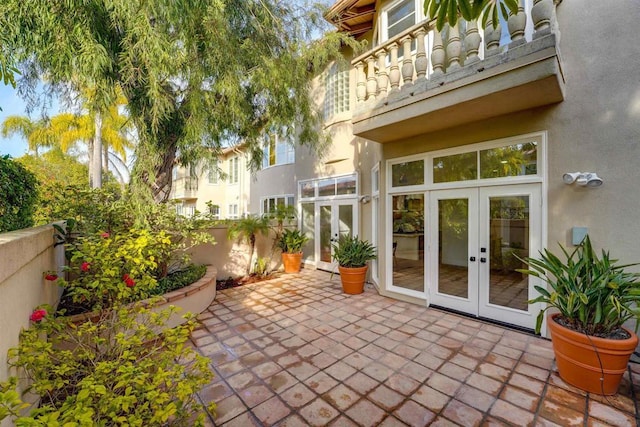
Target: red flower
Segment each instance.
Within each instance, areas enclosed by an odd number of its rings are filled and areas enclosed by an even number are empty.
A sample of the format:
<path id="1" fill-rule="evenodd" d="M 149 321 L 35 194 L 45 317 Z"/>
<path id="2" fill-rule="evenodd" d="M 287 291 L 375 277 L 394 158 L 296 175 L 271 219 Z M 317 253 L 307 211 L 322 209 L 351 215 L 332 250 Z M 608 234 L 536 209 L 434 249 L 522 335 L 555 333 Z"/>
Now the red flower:
<path id="1" fill-rule="evenodd" d="M 124 274 L 122 278 L 123 281 L 125 282 L 126 286 L 130 288 L 135 286 L 135 282 L 128 274 Z"/>
<path id="2" fill-rule="evenodd" d="M 42 320 L 47 314 L 47 311 L 43 309 L 37 309 L 33 311 L 33 312 L 30 316 L 30 320 L 34 322 L 38 322 Z"/>
<path id="3" fill-rule="evenodd" d="M 53 273 L 50 273 L 45 275 L 45 280 L 50 281 L 54 281 L 58 279 L 58 278 L 57 274 Z"/>
<path id="4" fill-rule="evenodd" d="M 84 272 L 88 272 L 90 268 L 90 263 L 89 263 L 85 261 L 81 265 L 81 270 Z"/>
<path id="5" fill-rule="evenodd" d="M 100 235 L 102 238 L 106 238 L 105 239 L 110 237 L 110 234 L 108 232 L 104 232 Z"/>

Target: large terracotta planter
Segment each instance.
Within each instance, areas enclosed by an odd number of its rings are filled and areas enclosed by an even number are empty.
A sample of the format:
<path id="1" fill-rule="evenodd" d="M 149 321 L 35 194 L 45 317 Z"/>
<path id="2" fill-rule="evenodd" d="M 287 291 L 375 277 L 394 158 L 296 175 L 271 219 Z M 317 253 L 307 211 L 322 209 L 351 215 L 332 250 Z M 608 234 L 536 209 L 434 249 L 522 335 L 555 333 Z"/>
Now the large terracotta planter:
<path id="1" fill-rule="evenodd" d="M 302 257 L 303 253 L 299 252 L 297 253 L 282 253 L 282 260 L 284 268 L 285 273 L 299 273 L 301 268 Z"/>
<path id="2" fill-rule="evenodd" d="M 631 335 L 630 339 L 622 340 L 606 339 L 585 335 L 561 326 L 553 319 L 560 314 L 553 314 L 548 317 L 548 324 L 550 329 L 556 361 L 560 377 L 566 382 L 585 391 L 598 394 L 611 395 L 616 393 L 623 375 L 627 369 L 628 362 L 638 343 L 638 336 L 631 331 L 627 330 Z"/>
<path id="3" fill-rule="evenodd" d="M 340 277 L 344 293 L 349 294 L 361 294 L 364 290 L 364 285 L 366 277 L 367 267 L 368 266 L 352 268 L 350 267 L 345 267 L 339 266 Z"/>

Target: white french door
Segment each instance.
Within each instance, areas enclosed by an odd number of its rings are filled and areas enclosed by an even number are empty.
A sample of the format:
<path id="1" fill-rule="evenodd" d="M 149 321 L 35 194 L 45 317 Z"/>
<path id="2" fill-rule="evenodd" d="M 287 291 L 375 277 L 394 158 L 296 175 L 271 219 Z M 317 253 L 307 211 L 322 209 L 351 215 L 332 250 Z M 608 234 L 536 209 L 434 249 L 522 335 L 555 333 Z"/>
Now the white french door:
<path id="1" fill-rule="evenodd" d="M 316 231 L 315 235 L 317 260 L 316 263 L 317 268 L 330 271 L 334 271 L 336 265 L 332 259 L 332 244 L 338 241 L 340 235 L 347 235 L 351 236 L 358 231 L 357 216 L 357 200 L 343 200 L 325 201 L 317 202 L 316 207 L 316 217 L 319 222 L 316 226 Z"/>
<path id="2" fill-rule="evenodd" d="M 528 299 L 534 298 L 533 279 L 515 270 L 526 267 L 519 258 L 537 254 L 541 247 L 541 186 L 537 184 L 524 184 L 434 191 L 430 193 L 430 248 L 429 303 L 453 309 L 476 316 L 533 329 L 539 307 L 527 304 Z"/>

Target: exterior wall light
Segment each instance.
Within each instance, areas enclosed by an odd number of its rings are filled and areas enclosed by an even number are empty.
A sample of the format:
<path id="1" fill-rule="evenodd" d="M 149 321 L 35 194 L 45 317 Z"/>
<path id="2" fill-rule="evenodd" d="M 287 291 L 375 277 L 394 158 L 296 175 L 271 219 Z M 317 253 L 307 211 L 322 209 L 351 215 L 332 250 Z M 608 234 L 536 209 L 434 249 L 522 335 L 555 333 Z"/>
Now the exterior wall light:
<path id="1" fill-rule="evenodd" d="M 595 173 L 587 172 L 588 173 L 576 172 L 574 173 L 567 173 L 563 174 L 563 180 L 565 184 L 573 184 L 574 182 L 578 185 L 582 186 L 593 187 L 593 188 L 601 186 L 603 184 L 603 180 Z"/>

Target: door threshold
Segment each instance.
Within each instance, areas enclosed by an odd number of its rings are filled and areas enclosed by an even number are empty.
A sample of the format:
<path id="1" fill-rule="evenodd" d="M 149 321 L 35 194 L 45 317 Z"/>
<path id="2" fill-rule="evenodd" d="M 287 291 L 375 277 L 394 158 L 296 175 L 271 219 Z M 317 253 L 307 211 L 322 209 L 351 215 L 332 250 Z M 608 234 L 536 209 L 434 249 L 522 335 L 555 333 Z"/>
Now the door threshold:
<path id="1" fill-rule="evenodd" d="M 471 315 L 471 314 L 460 311 L 442 306 L 434 305 L 430 304 L 429 307 L 441 311 L 458 315 L 463 317 L 472 319 L 484 322 L 490 324 L 498 326 L 511 330 L 524 333 L 529 335 L 534 336 L 540 337 L 540 334 L 535 334 L 534 329 L 511 324 L 494 319 Z"/>

